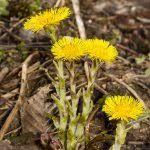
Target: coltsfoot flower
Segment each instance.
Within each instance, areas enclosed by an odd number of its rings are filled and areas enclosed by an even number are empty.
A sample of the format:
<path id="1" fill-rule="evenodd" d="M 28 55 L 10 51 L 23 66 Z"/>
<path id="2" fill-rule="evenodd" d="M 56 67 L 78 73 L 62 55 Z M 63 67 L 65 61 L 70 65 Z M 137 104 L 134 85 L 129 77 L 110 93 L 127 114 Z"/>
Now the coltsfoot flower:
<path id="1" fill-rule="evenodd" d="M 26 30 L 30 30 L 34 32 L 37 32 L 43 29 L 44 28 L 54 25 L 58 25 L 60 22 L 61 21 L 69 17 L 71 13 L 70 9 L 66 7 L 62 7 L 60 8 L 56 8 L 44 11 L 45 12 L 40 12 L 40 13 L 34 16 L 32 16 L 25 22 L 24 27 Z"/>
<path id="2" fill-rule="evenodd" d="M 63 37 L 63 38 L 58 41 L 59 42 L 54 43 L 53 47 L 52 47 L 51 51 L 53 54 L 55 58 L 56 59 L 67 60 L 71 61 L 80 59 L 85 54 L 83 41 L 82 40 L 77 38 Z"/>
<path id="3" fill-rule="evenodd" d="M 92 60 L 93 59 L 97 59 L 101 61 L 110 62 L 111 62 L 116 59 L 116 58 L 118 54 L 118 53 L 115 47 L 108 42 L 108 41 L 96 39 L 88 39 L 90 40 L 86 40 L 85 43 L 86 48 L 86 52 Z"/>
<path id="4" fill-rule="evenodd" d="M 106 98 L 106 100 L 102 110 L 108 115 L 110 120 L 113 119 L 125 121 L 127 122 L 131 120 L 131 119 L 135 120 L 142 115 L 144 110 L 144 106 L 143 103 L 129 96 L 114 96 Z"/>

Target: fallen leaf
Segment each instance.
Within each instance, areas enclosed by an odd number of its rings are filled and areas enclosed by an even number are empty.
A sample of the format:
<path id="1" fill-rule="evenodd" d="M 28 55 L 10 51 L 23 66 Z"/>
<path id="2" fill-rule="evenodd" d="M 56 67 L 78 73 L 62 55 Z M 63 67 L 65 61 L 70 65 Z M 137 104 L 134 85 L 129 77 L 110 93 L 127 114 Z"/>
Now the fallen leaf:
<path id="1" fill-rule="evenodd" d="M 46 107 L 46 100 L 51 89 L 49 88 L 51 87 L 50 85 L 46 85 L 46 86 L 39 88 L 37 92 L 25 103 L 21 112 L 21 117 L 22 129 L 24 133 L 29 132 L 46 132 L 47 128 L 48 128 L 47 123 L 47 121 L 45 117 Z"/>

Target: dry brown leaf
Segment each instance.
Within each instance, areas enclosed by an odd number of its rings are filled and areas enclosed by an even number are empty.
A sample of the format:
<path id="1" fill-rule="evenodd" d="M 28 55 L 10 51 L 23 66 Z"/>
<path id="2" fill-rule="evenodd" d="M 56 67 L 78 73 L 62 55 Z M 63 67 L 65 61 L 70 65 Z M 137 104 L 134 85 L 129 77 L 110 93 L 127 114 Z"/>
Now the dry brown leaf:
<path id="1" fill-rule="evenodd" d="M 0 144 L 0 150 L 28 150 L 26 149 L 31 150 L 41 150 L 41 148 L 40 148 L 36 145 L 34 143 L 26 145 L 17 146 L 11 145 L 12 144 L 8 141 L 1 141 Z"/>
<path id="2" fill-rule="evenodd" d="M 10 68 L 7 67 L 3 68 L 0 72 L 0 84 L 2 81 L 5 77 L 9 71 L 9 69 Z"/>
<path id="3" fill-rule="evenodd" d="M 48 127 L 47 125 L 47 121 L 45 117 L 46 105 L 46 103 L 45 103 L 48 96 L 49 91 L 51 90 L 50 88 L 51 86 L 49 85 L 47 85 L 38 89 L 37 93 L 34 94 L 24 105 L 22 110 L 21 111 L 21 117 L 22 129 L 24 133 L 27 132 L 45 132 Z"/>

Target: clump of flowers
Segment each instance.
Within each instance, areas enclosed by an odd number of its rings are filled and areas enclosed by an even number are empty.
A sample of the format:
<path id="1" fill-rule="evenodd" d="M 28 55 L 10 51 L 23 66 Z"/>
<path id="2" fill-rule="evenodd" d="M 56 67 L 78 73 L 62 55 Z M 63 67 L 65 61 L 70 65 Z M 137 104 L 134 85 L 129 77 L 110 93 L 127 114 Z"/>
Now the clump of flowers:
<path id="1" fill-rule="evenodd" d="M 60 22 L 61 21 L 69 17 L 71 13 L 70 9 L 66 7 L 62 7 L 60 8 L 56 8 L 44 11 L 45 12 L 40 12 L 40 13 L 34 16 L 32 16 L 25 22 L 24 27 L 26 30 L 30 30 L 34 32 L 38 32 L 43 29 L 48 28 L 48 27 L 58 25 Z"/>
<path id="2" fill-rule="evenodd" d="M 55 61 L 54 62 L 57 72 L 58 81 L 53 82 L 54 87 L 55 86 L 58 97 L 59 95 L 59 100 L 56 96 L 52 95 L 52 97 L 56 104 L 59 110 L 60 118 L 56 124 L 56 120 L 57 119 L 53 120 L 55 125 L 62 133 L 58 136 L 66 149 L 71 150 L 77 148 L 78 144 L 85 141 L 85 128 L 88 117 L 92 110 L 94 105 L 93 106 L 92 96 L 94 88 L 94 83 L 96 79 L 96 75 L 101 61 L 107 62 L 111 61 L 115 59 L 117 55 L 117 51 L 114 47 L 107 42 L 103 41 L 103 43 L 98 43 L 98 45 L 94 46 L 94 40 L 83 40 L 76 38 L 67 37 L 63 37 L 52 45 L 51 51 L 54 56 Z M 89 59 L 91 59 L 91 64 L 88 63 L 88 61 L 85 61 L 84 66 L 85 72 L 87 79 L 87 86 L 77 90 L 75 81 L 76 75 L 75 61 L 77 61 L 85 56 L 89 56 Z M 70 88 L 70 93 L 71 99 L 70 101 L 66 100 L 66 79 L 64 71 L 64 65 L 67 61 L 67 68 L 69 72 Z M 79 100 L 83 95 L 83 104 L 82 113 L 78 114 L 78 106 Z M 105 59 L 108 52 L 109 58 Z M 107 49 L 108 43 L 110 48 Z M 102 41 L 97 39 L 96 41 Z M 93 48 L 93 54 L 91 53 Z M 97 48 L 99 45 L 99 49 Z M 51 118 L 55 118 L 54 116 Z M 99 52 L 96 51 L 99 50 Z"/>
<path id="3" fill-rule="evenodd" d="M 54 63 L 56 70 L 56 78 L 54 79 L 49 75 L 56 90 L 56 94 L 51 94 L 51 97 L 56 105 L 59 113 L 59 117 L 49 113 L 49 115 L 53 121 L 54 125 L 58 132 L 57 134 L 62 145 L 62 148 L 66 150 L 74 150 L 79 148 L 80 144 L 87 142 L 89 136 L 87 132 L 86 125 L 87 120 L 92 110 L 94 105 L 92 99 L 93 92 L 98 70 L 101 62 L 111 62 L 115 60 L 118 55 L 116 48 L 107 41 L 100 39 L 94 39 L 82 40 L 78 38 L 67 37 L 63 37 L 60 39 L 56 36 L 55 27 L 57 25 L 63 20 L 70 16 L 71 13 L 69 8 L 65 7 L 48 10 L 31 17 L 25 22 L 24 27 L 25 29 L 37 32 L 43 29 L 47 32 L 54 44 L 52 46 L 51 51 L 54 56 Z M 123 143 L 124 143 L 127 131 L 126 132 L 125 126 L 128 121 L 132 119 L 137 119 L 143 112 L 143 105 L 139 101 L 135 100 L 131 97 L 125 96 L 116 96 L 107 98 L 103 107 L 103 111 L 105 111 L 111 119 L 121 120 L 117 127 L 116 132 L 115 144 L 112 147 L 113 150 L 120 148 Z M 75 63 L 84 57 L 86 58 L 84 62 L 84 66 L 85 74 L 87 81 L 86 87 L 77 88 L 75 80 L 77 76 L 76 73 L 77 72 Z M 79 99 L 81 99 L 83 104 L 82 107 L 82 112 L 78 113 L 79 105 Z M 69 75 L 67 74 L 69 76 L 66 80 L 66 73 L 65 66 L 67 68 Z M 68 78 L 69 82 L 69 86 L 66 87 L 66 81 Z M 70 99 L 68 100 L 68 95 L 67 91 L 69 88 Z"/>
<path id="4" fill-rule="evenodd" d="M 113 96 L 111 97 L 107 97 L 105 101 L 105 103 L 102 110 L 108 115 L 110 120 L 114 119 L 119 121 L 119 123 L 117 124 L 115 140 L 115 144 L 110 148 L 113 150 L 120 149 L 122 144 L 124 144 L 126 136 L 126 135 L 128 131 L 126 128 L 126 126 L 129 121 L 136 120 L 140 117 L 141 117 L 144 112 L 144 106 L 142 102 L 133 98 L 134 97 L 128 96 Z"/>

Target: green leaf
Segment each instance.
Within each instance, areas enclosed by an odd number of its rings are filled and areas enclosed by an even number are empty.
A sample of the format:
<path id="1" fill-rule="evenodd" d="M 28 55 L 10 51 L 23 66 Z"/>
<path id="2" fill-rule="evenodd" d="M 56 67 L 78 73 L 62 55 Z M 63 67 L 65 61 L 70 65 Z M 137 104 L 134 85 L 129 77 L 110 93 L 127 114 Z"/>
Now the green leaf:
<path id="1" fill-rule="evenodd" d="M 0 0 L 0 16 L 3 15 L 8 15 L 8 10 L 7 12 L 6 8 L 8 5 L 8 0 Z"/>
<path id="2" fill-rule="evenodd" d="M 150 67 L 145 70 L 145 74 L 146 76 L 150 76 Z"/>
<path id="3" fill-rule="evenodd" d="M 66 102 L 67 107 L 68 105 L 68 111 L 70 116 L 73 116 L 73 111 L 70 103 L 67 99 Z"/>
<path id="4" fill-rule="evenodd" d="M 3 60 L 5 52 L 3 52 L 5 51 L 0 49 L 0 62 Z"/>
<path id="5" fill-rule="evenodd" d="M 143 63 L 145 61 L 146 57 L 146 56 L 143 55 L 140 57 L 135 58 L 136 63 L 139 64 Z"/>
<path id="6" fill-rule="evenodd" d="M 46 117 L 47 117 L 53 120 L 54 126 L 58 129 L 60 125 L 59 124 L 59 119 L 52 114 L 46 113 Z"/>
<path id="7" fill-rule="evenodd" d="M 59 99 L 57 98 L 52 94 L 51 97 L 55 102 L 55 103 L 57 106 L 59 110 L 59 112 L 63 112 L 64 110 L 64 108 Z"/>

